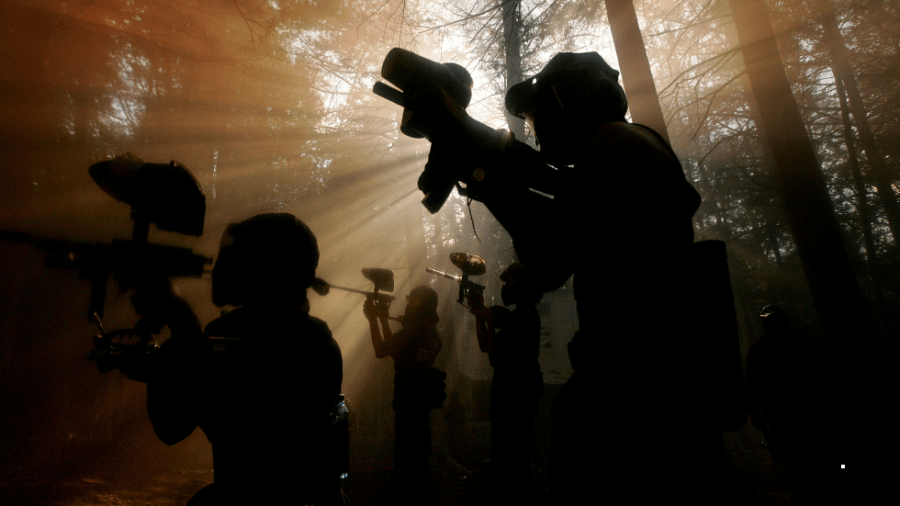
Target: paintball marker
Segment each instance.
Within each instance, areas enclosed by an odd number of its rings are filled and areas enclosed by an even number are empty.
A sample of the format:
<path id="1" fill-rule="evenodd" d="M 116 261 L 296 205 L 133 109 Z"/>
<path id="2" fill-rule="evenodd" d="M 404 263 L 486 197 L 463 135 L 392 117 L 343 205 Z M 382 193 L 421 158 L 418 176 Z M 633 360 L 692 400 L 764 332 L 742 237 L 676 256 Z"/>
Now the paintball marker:
<path id="1" fill-rule="evenodd" d="M 460 284 L 457 302 L 463 304 L 467 296 L 470 291 L 481 293 L 484 291 L 485 287 L 469 280 L 469 276 L 483 275 L 486 271 L 485 262 L 480 256 L 467 254 L 462 252 L 450 253 L 450 259 L 452 263 L 462 271 L 462 276 L 456 276 L 429 268 L 425 268 L 427 272 L 456 281 Z"/>
<path id="2" fill-rule="evenodd" d="M 365 278 L 373 282 L 374 286 L 374 291 L 370 292 L 362 290 L 338 286 L 329 284 L 329 288 L 334 288 L 345 291 L 374 297 L 382 301 L 389 302 L 393 301 L 395 297 L 378 292 L 384 290 L 390 292 L 394 291 L 394 274 L 392 270 L 381 268 L 363 268 L 362 273 Z"/>
<path id="3" fill-rule="evenodd" d="M 77 270 L 80 276 L 91 280 L 91 295 L 87 314 L 89 320 L 97 325 L 100 333 L 94 339 L 95 348 L 88 357 L 96 362 L 101 374 L 118 368 L 125 359 L 153 352 L 158 347 L 148 329 L 125 329 L 106 332 L 102 323 L 108 279 L 112 275 L 123 292 L 140 286 L 148 280 L 160 277 L 202 277 L 213 259 L 194 253 L 191 249 L 148 243 L 149 227 L 152 222 L 159 229 L 198 237 L 202 235 L 206 208 L 205 197 L 199 185 L 187 168 L 173 161 L 168 164 L 146 163 L 128 152 L 111 160 L 94 164 L 89 169 L 90 176 L 107 194 L 131 206 L 134 225 L 131 241 L 115 239 L 110 244 L 72 241 L 32 236 L 21 232 L 0 231 L 0 240 L 28 243 L 46 252 L 45 265 L 52 268 Z"/>
<path id="4" fill-rule="evenodd" d="M 394 274 L 392 270 L 381 268 L 363 268 L 362 273 L 365 278 L 373 282 L 375 291 L 369 292 L 362 290 L 332 285 L 329 284 L 329 288 L 334 288 L 345 291 L 362 294 L 375 299 L 380 303 L 389 305 L 396 297 L 378 292 L 384 290 L 390 292 L 394 291 Z M 394 317 L 388 316 L 388 319 L 400 321 L 400 317 Z"/>
<path id="5" fill-rule="evenodd" d="M 397 87 L 400 91 L 380 82 L 374 84 L 373 93 L 404 107 L 400 128 L 405 135 L 415 138 L 426 138 L 432 142 L 440 141 L 444 145 L 457 145 L 472 161 L 500 154 L 506 145 L 507 137 L 505 132 L 495 130 L 471 118 L 465 111 L 471 98 L 472 77 L 462 66 L 452 63 L 441 64 L 400 48 L 393 48 L 385 58 L 381 72 L 383 78 Z M 437 167 L 432 160 L 426 166 L 418 182 L 419 189 L 425 194 L 422 204 L 433 214 L 440 209 L 459 179 L 465 179 L 458 174 L 459 160 L 441 160 Z"/>

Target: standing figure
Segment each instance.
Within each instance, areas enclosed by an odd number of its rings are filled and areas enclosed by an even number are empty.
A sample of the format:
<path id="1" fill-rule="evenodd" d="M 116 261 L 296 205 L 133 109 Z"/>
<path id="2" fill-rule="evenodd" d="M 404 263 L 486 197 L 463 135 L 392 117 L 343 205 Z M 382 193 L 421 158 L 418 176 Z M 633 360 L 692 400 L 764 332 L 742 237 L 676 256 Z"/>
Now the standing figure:
<path id="1" fill-rule="evenodd" d="M 431 504 L 433 500 L 433 486 L 428 458 L 431 451 L 430 411 L 441 407 L 446 395 L 444 391 L 445 374 L 433 366 L 442 345 L 436 326 L 439 319 L 437 313 L 438 297 L 434 290 L 426 286 L 418 286 L 410 292 L 405 313 L 400 319 L 403 328 L 394 334 L 388 323 L 389 303 L 374 296 L 368 296 L 364 306 L 364 313 L 369 322 L 373 346 L 377 358 L 393 357 L 394 361 L 394 396 L 392 404 L 395 414 L 395 470 L 401 495 L 405 504 Z"/>
<path id="2" fill-rule="evenodd" d="M 782 469 L 787 481 L 792 503 L 799 505 L 819 504 L 815 497 L 822 483 L 817 483 L 826 473 L 822 448 L 821 422 L 825 404 L 823 396 L 823 377 L 817 366 L 812 344 L 801 334 L 791 328 L 786 314 L 779 305 L 767 305 L 761 311 L 760 316 L 765 334 L 749 348 L 747 359 L 747 381 L 751 412 L 751 423 L 762 433 L 773 459 Z"/>
<path id="3" fill-rule="evenodd" d="M 532 427 L 538 411 L 538 402 L 544 391 L 543 378 L 539 363 L 541 323 L 536 306 L 543 294 L 530 285 L 526 270 L 521 263 L 513 263 L 499 276 L 502 282 L 501 297 L 504 306 L 516 306 L 513 311 L 501 306 L 484 307 L 482 294 L 470 291 L 469 300 L 471 311 L 476 317 L 476 331 L 481 351 L 487 353 L 494 371 L 491 387 L 491 460 L 495 495 L 499 504 L 520 504 L 537 501 L 538 495 L 532 476 Z"/>
<path id="4" fill-rule="evenodd" d="M 508 135 L 502 146 L 479 151 L 483 131 L 470 127 L 475 121 L 465 117 L 455 134 L 434 138 L 426 170 L 460 181 L 468 197 L 482 201 L 512 237 L 518 259 L 528 268 L 529 276 L 545 292 L 559 288 L 572 276 L 580 329 L 568 346 L 573 374 L 555 397 L 552 410 L 551 487 L 557 504 L 578 504 L 625 497 L 636 503 L 672 502 L 686 499 L 714 503 L 716 498 L 703 496 L 710 488 L 708 451 L 696 445 L 697 438 L 708 438 L 699 432 L 697 403 L 690 380 L 694 358 L 687 354 L 678 337 L 690 334 L 689 308 L 690 279 L 687 273 L 693 241 L 692 217 L 700 203 L 700 196 L 686 179 L 679 160 L 665 139 L 653 129 L 626 121 L 628 103 L 615 71 L 596 53 L 557 53 L 539 73 L 509 89 L 505 102 L 508 113 L 525 119 L 539 146 L 540 152 Z"/>
<path id="5" fill-rule="evenodd" d="M 212 445 L 215 482 L 197 493 L 188 505 L 289 504 L 341 505 L 346 502 L 341 490 L 341 478 L 347 471 L 349 434 L 342 394 L 342 353 L 325 322 L 310 315 L 307 288 L 326 286 L 315 274 L 319 256 L 316 238 L 303 222 L 289 214 L 263 214 L 228 226 L 222 238 L 219 254 L 213 269 L 212 299 L 217 306 L 239 306 L 210 323 L 203 332 L 188 304 L 165 283 L 135 294 L 135 310 L 171 329 L 171 337 L 162 344 L 148 382 L 148 412 L 157 436 L 168 445 L 184 440 L 199 425 Z"/>

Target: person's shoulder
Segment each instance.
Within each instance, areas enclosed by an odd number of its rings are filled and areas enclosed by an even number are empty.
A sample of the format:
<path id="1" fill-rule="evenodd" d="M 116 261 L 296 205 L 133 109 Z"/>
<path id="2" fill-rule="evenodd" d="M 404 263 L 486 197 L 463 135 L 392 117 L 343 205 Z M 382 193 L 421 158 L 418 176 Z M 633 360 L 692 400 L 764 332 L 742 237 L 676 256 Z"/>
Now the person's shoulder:
<path id="1" fill-rule="evenodd" d="M 321 333 L 326 334 L 330 337 L 331 333 L 330 329 L 325 321 L 321 319 L 311 315 L 309 315 L 308 318 L 309 326 L 316 331 Z"/>
<path id="2" fill-rule="evenodd" d="M 330 329 L 325 321 L 314 316 L 308 315 L 300 330 L 301 336 L 298 336 L 305 341 L 317 341 L 326 347 L 335 348 L 339 349 L 339 345 L 334 338 Z"/>
<path id="3" fill-rule="evenodd" d="M 594 137 L 602 137 L 608 142 L 614 142 L 624 140 L 632 142 L 644 142 L 658 144 L 665 146 L 665 140 L 654 130 L 644 125 L 625 121 L 614 121 L 600 124 L 595 129 Z"/>
<path id="4" fill-rule="evenodd" d="M 585 145 L 576 165 L 598 161 L 602 163 L 628 162 L 630 164 L 638 164 L 667 165 L 678 161 L 677 157 L 668 144 L 658 133 L 648 127 L 639 124 L 624 122 L 609 122 L 597 126 Z"/>
<path id="5" fill-rule="evenodd" d="M 211 321 L 205 326 L 204 331 L 205 335 L 209 337 L 220 337 L 231 338 L 238 337 L 243 334 L 246 326 L 246 319 L 240 309 L 231 311 L 223 312 L 221 316 Z"/>

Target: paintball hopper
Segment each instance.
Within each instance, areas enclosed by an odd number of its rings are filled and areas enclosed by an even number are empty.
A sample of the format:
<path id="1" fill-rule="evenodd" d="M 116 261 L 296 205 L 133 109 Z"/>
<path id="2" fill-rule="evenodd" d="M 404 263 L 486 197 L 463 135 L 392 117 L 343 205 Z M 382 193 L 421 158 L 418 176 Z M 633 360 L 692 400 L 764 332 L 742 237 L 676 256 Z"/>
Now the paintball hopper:
<path id="1" fill-rule="evenodd" d="M 485 287 L 469 280 L 469 276 L 476 276 L 484 274 L 486 270 L 484 259 L 476 255 L 472 255 L 462 252 L 450 253 L 450 259 L 453 264 L 462 271 L 462 277 L 456 276 L 429 268 L 425 268 L 427 272 L 459 282 L 459 289 L 457 302 L 463 304 L 469 290 L 474 290 L 482 293 Z"/>
<path id="2" fill-rule="evenodd" d="M 484 259 L 476 255 L 472 255 L 462 252 L 450 253 L 450 259 L 453 264 L 462 271 L 464 276 L 475 276 L 484 274 L 486 272 L 486 268 Z"/>
<path id="3" fill-rule="evenodd" d="M 390 292 L 394 291 L 394 274 L 392 270 L 381 268 L 363 268 L 362 273 L 365 278 L 373 282 L 374 286 L 374 292 L 376 293 L 382 290 Z"/>
<path id="4" fill-rule="evenodd" d="M 458 302 L 462 304 L 470 285 L 475 285 L 468 278 L 471 276 L 477 276 L 486 273 L 486 268 L 484 259 L 476 255 L 472 255 L 462 252 L 450 253 L 450 259 L 453 264 L 462 271 L 462 278 L 458 295 Z"/>
<path id="5" fill-rule="evenodd" d="M 197 181 L 187 168 L 175 161 L 168 163 L 147 163 L 129 152 L 111 160 L 95 163 L 89 167 L 89 174 L 102 190 L 117 200 L 129 204 L 132 209 L 132 216 L 135 220 L 135 240 L 145 241 L 149 223 L 155 223 L 158 229 L 198 237 L 203 233 L 206 206 L 204 194 Z"/>

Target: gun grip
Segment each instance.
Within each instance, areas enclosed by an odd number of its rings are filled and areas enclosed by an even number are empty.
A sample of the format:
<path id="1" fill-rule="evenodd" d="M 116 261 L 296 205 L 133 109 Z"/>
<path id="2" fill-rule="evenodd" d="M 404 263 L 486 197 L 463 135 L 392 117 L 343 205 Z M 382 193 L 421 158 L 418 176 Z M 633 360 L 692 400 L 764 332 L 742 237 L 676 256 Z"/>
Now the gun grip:
<path id="1" fill-rule="evenodd" d="M 421 202 L 431 214 L 437 213 L 446 201 L 456 184 L 456 179 L 452 176 L 453 172 L 451 167 L 436 165 L 434 161 L 429 161 L 420 175 L 417 184 L 418 188 L 423 192 L 425 196 Z"/>
<path id="2" fill-rule="evenodd" d="M 464 304 L 465 297 L 468 284 L 468 276 L 464 271 L 459 287 L 458 298 L 457 303 Z"/>

